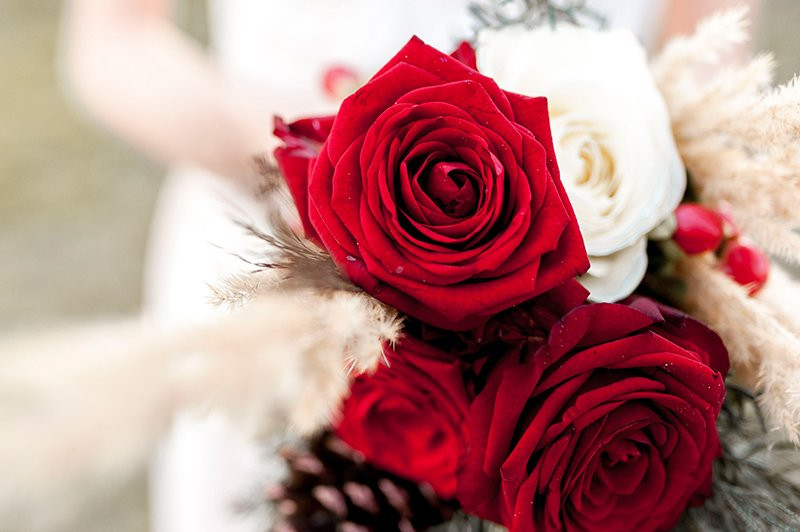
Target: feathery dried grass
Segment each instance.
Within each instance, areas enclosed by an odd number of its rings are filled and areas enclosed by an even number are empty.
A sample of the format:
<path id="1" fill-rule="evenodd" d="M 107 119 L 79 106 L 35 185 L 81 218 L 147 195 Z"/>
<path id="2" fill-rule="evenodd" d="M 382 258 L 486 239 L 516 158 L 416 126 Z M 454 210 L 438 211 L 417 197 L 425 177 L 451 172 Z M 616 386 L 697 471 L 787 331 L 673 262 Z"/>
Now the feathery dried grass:
<path id="1" fill-rule="evenodd" d="M 300 228 L 300 220 L 288 189 L 278 169 L 265 159 L 256 159 L 256 164 L 263 179 L 260 198 L 264 204 L 268 218 L 262 227 L 242 219 L 237 222 L 259 244 L 258 249 L 248 256 L 236 255 L 254 268 L 249 274 L 238 274 L 211 286 L 211 296 L 210 301 L 213 305 L 233 309 L 239 308 L 260 294 L 268 292 L 289 292 L 313 290 L 321 294 L 340 292 L 361 292 L 358 288 L 344 278 L 328 253 L 313 242 L 303 236 L 294 228 Z"/>
<path id="2" fill-rule="evenodd" d="M 688 310 L 719 333 L 728 348 L 732 365 L 738 379 L 751 388 L 759 392 L 759 404 L 772 424 L 783 431 L 793 443 L 800 444 L 800 396 L 798 386 L 800 379 L 800 340 L 768 303 L 748 296 L 746 289 L 736 283 L 714 265 L 710 257 L 685 258 L 679 266 L 679 272 L 687 284 L 687 294 L 685 304 Z"/>
<path id="3" fill-rule="evenodd" d="M 211 292 L 209 303 L 216 307 L 222 307 L 229 311 L 235 311 L 245 306 L 260 294 L 277 288 L 279 281 L 272 272 L 259 271 L 248 274 L 236 274 L 225 279 L 219 283 L 209 285 Z"/>
<path id="4" fill-rule="evenodd" d="M 140 468 L 176 413 L 188 409 L 218 408 L 263 433 L 289 428 L 307 434 L 326 423 L 348 388 L 348 369 L 366 370 L 374 366 L 382 355 L 382 344 L 396 340 L 399 329 L 396 315 L 367 296 L 345 292 L 319 294 L 309 291 L 287 294 L 275 293 L 260 297 L 220 323 L 168 335 L 158 335 L 135 324 L 113 324 L 89 330 L 83 329 L 31 342 L 22 340 L 0 344 L 0 471 L 0 528 L 15 526 L 30 529 L 81 503 L 86 490 L 118 481 Z"/>
<path id="5" fill-rule="evenodd" d="M 748 37 L 745 20 L 748 12 L 743 6 L 712 15 L 698 26 L 693 35 L 673 38 L 664 49 L 653 66 L 653 71 L 660 83 L 670 87 L 684 82 L 693 75 L 696 64 L 715 64 L 735 47 L 747 41 Z"/>
<path id="6" fill-rule="evenodd" d="M 272 288 L 284 290 L 297 290 L 314 289 L 321 292 L 332 291 L 359 291 L 359 289 L 343 277 L 329 254 L 307 239 L 297 234 L 281 219 L 274 219 L 270 226 L 270 233 L 265 232 L 252 225 L 244 224 L 243 228 L 262 241 L 265 245 L 264 255 L 270 258 L 258 263 L 259 268 L 256 273 L 272 270 L 280 276 L 280 282 Z"/>
<path id="7" fill-rule="evenodd" d="M 715 16 L 699 26 L 694 35 L 673 40 L 653 64 L 653 72 L 667 103 L 677 144 L 701 200 L 708 204 L 727 203 L 735 220 L 767 250 L 800 265 L 800 241 L 794 231 L 800 226 L 800 211 L 796 208 L 800 195 L 800 84 L 797 79 L 777 88 L 772 89 L 773 59 L 768 55 L 758 56 L 741 65 L 725 66 L 723 60 L 734 48 L 747 40 L 746 8 L 738 8 Z"/>
<path id="8" fill-rule="evenodd" d="M 738 225 L 767 251 L 788 261 L 800 264 L 800 236 L 795 232 L 800 224 L 800 141 L 800 84 L 797 80 L 772 89 L 773 59 L 768 55 L 757 56 L 744 64 L 729 66 L 726 62 L 733 50 L 747 40 L 747 9 L 739 8 L 714 16 L 700 25 L 694 35 L 673 40 L 651 66 L 669 109 L 677 145 L 701 202 L 714 206 L 724 204 Z M 800 328 L 786 312 L 787 305 L 797 290 L 770 290 L 779 280 L 785 283 L 789 278 L 776 271 L 765 290 L 770 296 L 754 299 L 705 259 L 686 259 L 680 269 L 688 284 L 688 309 L 706 321 L 722 335 L 731 353 L 732 362 L 739 375 L 759 391 L 761 403 L 769 419 L 795 443 L 800 442 L 800 345 L 797 333 Z"/>
<path id="9" fill-rule="evenodd" d="M 756 217 L 749 214 L 743 214 L 737 218 L 738 223 L 746 230 L 747 236 L 760 243 L 765 251 L 788 262 L 796 262 L 800 256 L 800 235 L 794 231 L 794 224 L 767 216 Z"/>
<path id="10" fill-rule="evenodd" d="M 756 296 L 758 300 L 767 305 L 774 311 L 777 318 L 796 336 L 800 337 L 800 284 L 784 267 L 780 262 L 774 262 L 771 267 L 767 282 Z"/>

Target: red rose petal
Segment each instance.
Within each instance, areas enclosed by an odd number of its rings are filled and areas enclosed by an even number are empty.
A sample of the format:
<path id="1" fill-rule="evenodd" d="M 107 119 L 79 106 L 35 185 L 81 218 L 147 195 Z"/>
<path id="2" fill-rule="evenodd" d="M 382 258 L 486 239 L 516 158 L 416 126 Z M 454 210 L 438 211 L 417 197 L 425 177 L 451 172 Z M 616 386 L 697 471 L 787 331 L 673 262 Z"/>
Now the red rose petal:
<path id="1" fill-rule="evenodd" d="M 477 63 L 476 52 L 472 45 L 466 41 L 462 41 L 453 53 L 450 56 L 456 59 L 473 70 L 477 70 Z"/>
<path id="2" fill-rule="evenodd" d="M 375 76 L 379 76 L 397 64 L 408 63 L 430 72 L 439 77 L 441 82 L 460 81 L 466 79 L 474 80 L 484 86 L 501 111 L 508 116 L 512 114 L 506 95 L 491 78 L 484 76 L 458 60 L 448 56 L 427 45 L 417 37 L 413 37 Z"/>
<path id="3" fill-rule="evenodd" d="M 399 63 L 374 78 L 343 101 L 335 120 L 326 146 L 331 161 L 337 161 L 353 142 L 362 135 L 381 113 L 405 94 L 414 89 L 440 83 L 439 78 L 429 72 L 408 63 Z"/>
<path id="4" fill-rule="evenodd" d="M 458 498 L 466 510 L 488 518 L 498 519 L 512 531 L 580 529 L 591 530 L 665 530 L 674 525 L 684 508 L 707 486 L 712 462 L 720 447 L 714 425 L 724 398 L 723 377 L 707 364 L 715 357 L 696 350 L 720 348 L 701 325 L 682 319 L 677 311 L 636 301 L 634 308 L 623 305 L 585 305 L 566 315 L 551 331 L 548 343 L 526 356 L 514 348 L 498 363 L 499 370 L 489 370 L 485 387 L 479 389 L 469 414 L 470 438 L 478 442 L 477 449 L 469 451 L 460 475 Z M 660 328 L 675 341 L 657 333 Z"/>

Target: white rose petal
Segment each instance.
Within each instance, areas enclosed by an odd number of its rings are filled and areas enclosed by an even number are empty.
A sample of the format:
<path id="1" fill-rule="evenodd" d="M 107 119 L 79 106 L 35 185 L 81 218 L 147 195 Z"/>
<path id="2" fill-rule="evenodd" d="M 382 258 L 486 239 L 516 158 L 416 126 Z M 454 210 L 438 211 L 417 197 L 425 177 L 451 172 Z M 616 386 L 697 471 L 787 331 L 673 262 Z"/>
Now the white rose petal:
<path id="1" fill-rule="evenodd" d="M 532 96 L 542 95 L 548 97 L 554 145 L 562 179 L 582 232 L 592 268 L 581 280 L 595 301 L 614 301 L 626 297 L 638 286 L 646 270 L 646 235 L 673 212 L 682 197 L 686 184 L 685 172 L 672 136 L 666 107 L 647 67 L 645 52 L 632 33 L 624 30 L 600 31 L 561 25 L 554 30 L 546 27 L 531 30 L 520 26 L 484 31 L 479 35 L 477 53 L 479 70 L 497 81 L 502 88 Z"/>
<path id="2" fill-rule="evenodd" d="M 647 238 L 641 238 L 631 246 L 624 248 L 613 254 L 605 256 L 591 256 L 591 266 L 588 272 L 579 278 L 580 283 L 591 293 L 593 302 L 615 302 L 631 294 L 640 283 L 645 274 L 647 266 L 647 257 L 646 252 Z"/>

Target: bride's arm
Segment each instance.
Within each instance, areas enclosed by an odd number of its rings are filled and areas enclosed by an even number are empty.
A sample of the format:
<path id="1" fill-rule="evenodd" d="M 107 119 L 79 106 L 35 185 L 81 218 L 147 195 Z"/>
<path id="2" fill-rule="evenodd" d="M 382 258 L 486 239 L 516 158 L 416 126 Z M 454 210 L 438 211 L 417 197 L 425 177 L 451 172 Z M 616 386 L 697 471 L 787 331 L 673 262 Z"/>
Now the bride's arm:
<path id="1" fill-rule="evenodd" d="M 150 156 L 165 162 L 191 162 L 228 176 L 245 175 L 249 170 L 251 157 L 262 150 L 270 133 L 270 113 L 257 103 L 264 98 L 244 88 L 235 86 L 221 74 L 199 46 L 177 29 L 170 21 L 171 0 L 69 0 L 67 7 L 64 72 L 71 91 L 80 103 L 103 125 Z"/>

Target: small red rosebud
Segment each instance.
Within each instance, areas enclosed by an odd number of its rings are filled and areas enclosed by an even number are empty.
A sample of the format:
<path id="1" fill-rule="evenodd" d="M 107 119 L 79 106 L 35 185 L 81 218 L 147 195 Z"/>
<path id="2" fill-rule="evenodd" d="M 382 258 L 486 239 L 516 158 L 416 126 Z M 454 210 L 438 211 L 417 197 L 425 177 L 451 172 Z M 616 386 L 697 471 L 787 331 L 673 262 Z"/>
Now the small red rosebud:
<path id="1" fill-rule="evenodd" d="M 343 99 L 351 94 L 358 88 L 360 81 L 358 74 L 351 68 L 341 65 L 333 66 L 326 69 L 323 75 L 323 87 L 327 95 L 336 99 Z"/>
<path id="2" fill-rule="evenodd" d="M 723 266 L 725 273 L 738 283 L 748 288 L 749 294 L 754 295 L 762 288 L 767 280 L 770 266 L 769 259 L 755 244 L 746 239 L 738 239 L 733 241 L 727 246 L 723 258 Z"/>
<path id="3" fill-rule="evenodd" d="M 673 238 L 677 245 L 687 253 L 691 255 L 714 250 L 718 248 L 724 236 L 722 218 L 715 212 L 701 205 L 689 203 L 679 205 L 675 213 L 677 225 Z"/>

